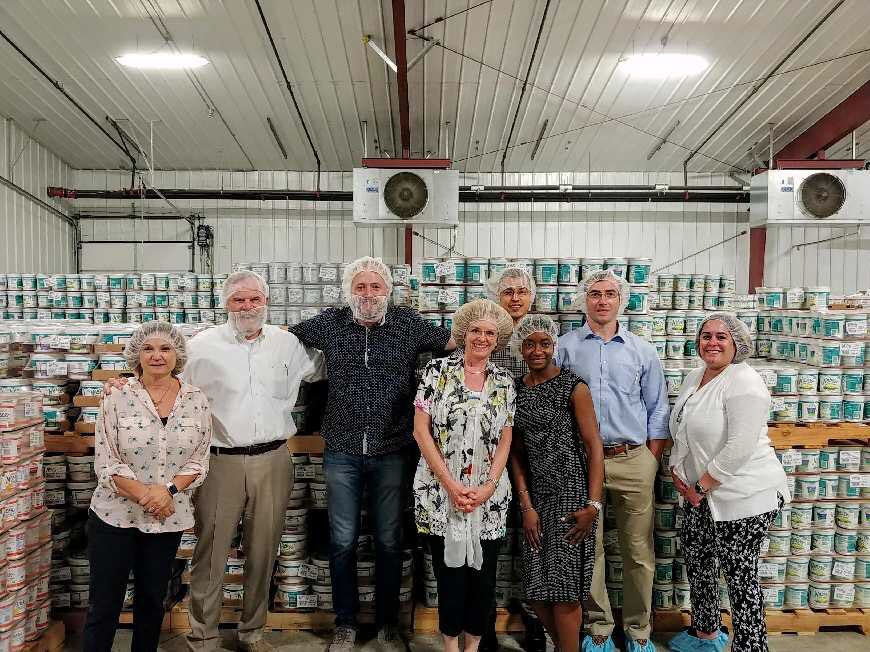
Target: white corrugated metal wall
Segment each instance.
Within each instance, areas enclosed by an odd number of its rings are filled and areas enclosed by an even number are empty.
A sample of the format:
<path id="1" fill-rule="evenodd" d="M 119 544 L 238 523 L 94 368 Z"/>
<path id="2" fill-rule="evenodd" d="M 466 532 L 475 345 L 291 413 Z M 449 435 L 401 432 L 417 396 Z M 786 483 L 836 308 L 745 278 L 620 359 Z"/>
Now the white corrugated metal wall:
<path id="1" fill-rule="evenodd" d="M 59 217 L 24 195 L 0 184 L 0 272 L 67 272 L 75 270 L 74 246 L 74 229 Z M 4 119 L 0 132 L 0 151 L 3 157 L 0 163 L 0 175 L 37 197 L 41 198 L 63 212 L 65 208 L 58 202 L 46 199 L 46 187 L 50 185 L 67 186 L 73 177 L 67 164 L 28 135 L 11 120 Z"/>
<path id="2" fill-rule="evenodd" d="M 441 247 L 414 237 L 414 258 L 441 255 L 454 237 L 456 250 L 467 256 L 499 257 L 649 256 L 658 268 L 692 256 L 670 267 L 666 271 L 735 274 L 739 291 L 748 290 L 748 235 L 742 235 L 717 245 L 749 228 L 746 205 L 720 204 L 510 203 L 460 204 L 460 225 L 455 233 L 448 229 L 425 229 L 420 232 Z M 356 228 L 351 222 L 352 207 L 349 202 L 251 201 L 196 200 L 174 202 L 182 211 L 202 214 L 215 230 L 214 271 L 227 272 L 234 262 L 284 260 L 348 261 L 363 255 L 381 256 L 388 262 L 402 262 L 405 244 L 401 228 Z M 791 245 L 839 236 L 844 230 L 779 227 L 769 229 L 764 281 L 769 285 L 830 285 L 835 292 L 849 292 L 870 286 L 870 246 L 853 234 L 858 228 L 845 229 L 848 237 L 798 248 Z M 305 172 L 158 172 L 153 183 L 163 188 L 314 188 L 314 174 Z M 464 185 L 591 184 L 682 184 L 682 173 L 596 173 L 506 174 L 503 180 L 496 174 L 464 175 L 459 181 Z M 82 239 L 187 239 L 190 230 L 185 222 L 114 220 L 83 221 Z M 154 247 L 128 257 L 126 268 L 188 269 L 187 250 Z M 75 172 L 76 187 L 114 190 L 129 185 L 129 173 L 84 170 Z M 77 200 L 77 211 L 99 213 L 142 212 L 141 202 L 98 201 Z M 322 190 L 351 190 L 351 172 L 327 172 L 320 177 Z M 723 175 L 689 175 L 691 185 L 727 185 L 734 183 Z M 89 255 L 85 248 L 84 268 L 100 268 L 99 255 Z M 169 210 L 161 201 L 149 201 L 146 210 L 152 213 Z M 712 246 L 709 250 L 694 256 L 690 255 Z"/>
<path id="3" fill-rule="evenodd" d="M 460 204 L 460 226 L 455 232 L 455 249 L 465 255 L 490 257 L 651 256 L 657 266 L 664 266 L 748 229 L 747 205 L 662 203 L 634 204 L 571 203 L 507 204 Z M 400 262 L 404 255 L 403 230 L 394 228 L 356 228 L 351 223 L 352 207 L 349 202 L 262 202 L 197 200 L 174 202 L 182 211 L 202 214 L 215 230 L 214 271 L 226 273 L 234 262 L 284 260 L 348 261 L 362 255 L 382 256 L 388 262 Z M 157 172 L 154 185 L 166 188 L 314 188 L 312 173 L 256 172 Z M 506 174 L 503 181 L 495 174 L 467 175 L 460 180 L 463 185 L 587 184 L 682 184 L 681 174 L 619 173 L 565 174 Z M 82 222 L 82 240 L 127 239 L 173 239 L 187 237 L 189 230 L 186 222 L 115 220 L 87 220 Z M 748 237 L 743 235 L 671 267 L 667 270 L 735 274 L 742 289 L 747 285 Z M 129 185 L 129 176 L 122 172 L 77 171 L 76 188 L 118 189 Z M 77 200 L 76 210 L 101 214 L 142 212 L 141 202 Z M 323 173 L 320 188 L 324 190 L 352 190 L 351 172 Z M 444 254 L 443 248 L 414 237 L 414 258 Z M 692 175 L 689 180 L 692 185 L 726 185 L 732 183 L 723 175 Z M 448 246 L 454 233 L 447 229 L 425 229 L 420 232 L 432 241 Z M 130 260 L 129 266 L 167 268 L 173 265 L 139 256 L 139 260 Z M 170 208 L 160 201 L 148 201 L 147 212 L 165 212 Z M 98 267 L 86 249 L 82 267 Z M 185 257 L 176 255 L 175 269 L 186 269 Z"/>

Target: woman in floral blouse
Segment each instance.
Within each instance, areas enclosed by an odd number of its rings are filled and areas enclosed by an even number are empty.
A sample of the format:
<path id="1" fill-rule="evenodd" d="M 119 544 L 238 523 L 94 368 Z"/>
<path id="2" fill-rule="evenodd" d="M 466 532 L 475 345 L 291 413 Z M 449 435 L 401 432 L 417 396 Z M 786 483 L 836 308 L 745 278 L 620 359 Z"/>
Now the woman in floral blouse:
<path id="1" fill-rule="evenodd" d="M 95 466 L 98 483 L 91 502 L 87 527 L 90 568 L 90 604 L 83 636 L 83 650 L 111 651 L 130 571 L 134 573 L 134 624 L 132 650 L 157 650 L 164 610 L 163 605 L 171 570 L 182 532 L 194 525 L 190 491 L 204 481 L 207 472 L 211 430 L 211 417 L 206 396 L 198 389 L 181 381 L 178 377 L 186 359 L 185 339 L 178 329 L 165 323 L 151 322 L 137 329 L 123 352 L 137 378 L 103 399 L 96 429 Z"/>
<path id="2" fill-rule="evenodd" d="M 475 651 L 478 646 L 493 602 L 499 539 L 504 538 L 511 495 L 510 483 L 505 470 L 510 448 L 516 388 L 510 372 L 494 365 L 489 359 L 491 352 L 505 348 L 513 332 L 513 323 L 508 313 L 492 301 L 481 299 L 465 304 L 453 317 L 453 337 L 463 350 L 462 355 L 433 360 L 427 365 L 416 397 L 414 435 L 422 454 L 414 480 L 415 514 L 418 531 L 429 538 L 439 595 L 439 625 L 446 652 L 458 651 L 458 635 L 465 632 L 465 650 Z"/>

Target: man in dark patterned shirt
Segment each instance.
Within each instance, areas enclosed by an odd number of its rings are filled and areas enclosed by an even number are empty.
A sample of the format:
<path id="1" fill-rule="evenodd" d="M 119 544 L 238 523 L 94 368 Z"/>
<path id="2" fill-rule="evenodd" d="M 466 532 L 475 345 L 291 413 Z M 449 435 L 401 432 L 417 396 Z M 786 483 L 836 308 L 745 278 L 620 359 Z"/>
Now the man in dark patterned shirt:
<path id="1" fill-rule="evenodd" d="M 348 265 L 343 276 L 343 290 L 348 306 L 332 308 L 290 329 L 304 344 L 324 352 L 328 379 L 328 398 L 321 431 L 326 443 L 324 458 L 331 541 L 330 565 L 336 628 L 329 652 L 346 652 L 352 649 L 356 638 L 356 618 L 359 608 L 357 581 L 357 545 L 363 489 L 368 487 L 376 551 L 376 622 L 379 640 L 393 646 L 399 641 L 397 629 L 401 575 L 403 488 L 407 447 L 413 444 L 413 397 L 416 390 L 415 368 L 418 354 L 429 352 L 439 356 L 456 346 L 447 330 L 427 322 L 413 309 L 388 305 L 393 281 L 388 267 L 379 259 L 364 257 Z"/>

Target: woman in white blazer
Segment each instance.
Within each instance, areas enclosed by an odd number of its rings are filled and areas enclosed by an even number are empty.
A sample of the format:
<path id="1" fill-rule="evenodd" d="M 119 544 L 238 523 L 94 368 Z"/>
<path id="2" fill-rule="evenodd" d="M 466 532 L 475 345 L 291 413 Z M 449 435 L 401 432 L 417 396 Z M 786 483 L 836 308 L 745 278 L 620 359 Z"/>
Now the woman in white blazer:
<path id="1" fill-rule="evenodd" d="M 753 350 L 749 329 L 732 313 L 719 312 L 709 315 L 698 330 L 697 350 L 705 365 L 688 374 L 671 415 L 670 426 L 673 443 L 669 466 L 686 513 L 680 537 L 691 590 L 692 627 L 673 638 L 669 647 L 677 652 L 724 650 L 728 637 L 721 625 L 718 581 L 721 567 L 727 582 L 734 629 L 733 651 L 752 652 L 768 650 L 762 595 L 758 580 L 759 549 L 777 512 L 790 499 L 785 474 L 770 443 L 767 428 L 770 398 L 766 385 L 757 372 L 745 362 Z"/>

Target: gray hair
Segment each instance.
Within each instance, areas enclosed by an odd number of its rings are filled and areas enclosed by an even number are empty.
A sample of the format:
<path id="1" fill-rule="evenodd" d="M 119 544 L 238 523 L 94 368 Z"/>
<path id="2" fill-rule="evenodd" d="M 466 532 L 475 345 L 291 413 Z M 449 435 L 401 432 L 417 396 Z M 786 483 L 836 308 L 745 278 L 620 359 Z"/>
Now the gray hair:
<path id="1" fill-rule="evenodd" d="M 509 265 L 502 272 L 493 274 L 489 278 L 486 284 L 487 294 L 490 300 L 499 304 L 501 292 L 506 288 L 510 286 L 509 282 L 513 279 L 520 279 L 530 291 L 531 295 L 531 301 L 534 302 L 536 291 L 536 287 L 535 280 L 525 267 L 513 265 Z"/>
<path id="2" fill-rule="evenodd" d="M 259 274 L 250 270 L 240 270 L 231 273 L 225 281 L 222 290 L 222 297 L 223 305 L 226 306 L 230 297 L 234 293 L 236 286 L 249 280 L 255 280 L 259 286 L 266 299 L 268 300 L 269 294 L 268 286 L 265 279 Z"/>
<path id="3" fill-rule="evenodd" d="M 452 325 L 452 335 L 460 347 L 464 347 L 467 332 L 473 322 L 480 321 L 489 321 L 496 324 L 498 333 L 497 343 L 494 350 L 501 351 L 506 347 L 513 334 L 513 321 L 508 312 L 496 303 L 487 299 L 478 299 L 462 305 L 454 315 Z"/>
<path id="4" fill-rule="evenodd" d="M 181 372 L 187 361 L 186 339 L 179 329 L 173 325 L 160 321 L 150 321 L 137 328 L 125 346 L 123 353 L 129 369 L 135 372 L 138 377 L 143 372 L 140 360 L 140 355 L 145 343 L 148 339 L 157 338 L 165 340 L 174 348 L 176 356 L 176 364 L 171 374 L 176 376 Z"/>
<path id="5" fill-rule="evenodd" d="M 740 320 L 734 313 L 726 312 L 715 312 L 706 316 L 700 325 L 695 338 L 696 348 L 700 357 L 700 341 L 701 333 L 705 324 L 714 320 L 723 322 L 728 330 L 731 336 L 735 346 L 735 354 L 732 364 L 736 364 L 742 362 L 751 356 L 753 351 L 752 340 L 752 336 L 747 325 Z"/>
<path id="6" fill-rule="evenodd" d="M 379 258 L 364 256 L 352 262 L 345 267 L 342 279 L 342 288 L 346 301 L 349 301 L 352 294 L 353 279 L 359 274 L 365 272 L 374 272 L 381 276 L 387 289 L 387 297 L 388 302 L 392 296 L 393 282 L 392 275 L 388 266 Z"/>
<path id="7" fill-rule="evenodd" d="M 593 284 L 603 281 L 608 281 L 616 285 L 619 296 L 619 306 L 617 314 L 622 315 L 629 301 L 630 287 L 629 283 L 623 278 L 617 275 L 611 270 L 602 270 L 593 272 L 586 277 L 582 279 L 578 285 L 578 293 L 575 305 L 585 313 L 587 309 L 586 302 L 588 292 Z"/>

